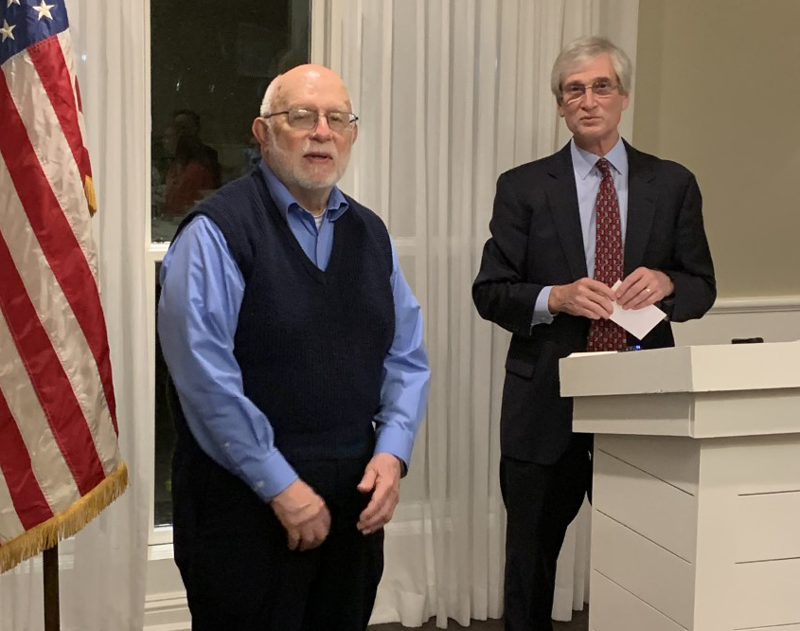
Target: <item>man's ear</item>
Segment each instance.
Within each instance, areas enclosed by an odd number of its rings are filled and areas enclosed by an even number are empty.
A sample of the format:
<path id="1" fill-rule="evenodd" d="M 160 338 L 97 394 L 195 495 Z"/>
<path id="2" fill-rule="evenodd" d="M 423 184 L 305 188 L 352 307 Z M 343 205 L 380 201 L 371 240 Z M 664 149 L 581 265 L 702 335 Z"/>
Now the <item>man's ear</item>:
<path id="1" fill-rule="evenodd" d="M 353 128 L 352 138 L 351 145 L 355 143 L 358 136 L 358 124 L 356 123 Z"/>
<path id="2" fill-rule="evenodd" d="M 251 131 L 262 147 L 267 143 L 269 133 L 267 121 L 263 117 L 258 117 L 254 119 L 251 127 Z"/>

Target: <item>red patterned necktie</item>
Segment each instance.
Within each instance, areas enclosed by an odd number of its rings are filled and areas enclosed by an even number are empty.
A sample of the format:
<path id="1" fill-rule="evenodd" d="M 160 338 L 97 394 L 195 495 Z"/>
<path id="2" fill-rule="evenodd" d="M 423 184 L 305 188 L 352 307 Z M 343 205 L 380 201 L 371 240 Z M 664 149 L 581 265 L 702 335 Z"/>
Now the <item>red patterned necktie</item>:
<path id="1" fill-rule="evenodd" d="M 595 205 L 596 225 L 596 242 L 594 278 L 610 287 L 623 276 L 623 247 L 618 199 L 611 173 L 611 165 L 604 157 L 595 163 L 603 175 Z M 587 346 L 587 351 L 597 351 L 620 350 L 626 347 L 627 341 L 626 333 L 622 328 L 610 320 L 601 319 L 591 321 Z"/>

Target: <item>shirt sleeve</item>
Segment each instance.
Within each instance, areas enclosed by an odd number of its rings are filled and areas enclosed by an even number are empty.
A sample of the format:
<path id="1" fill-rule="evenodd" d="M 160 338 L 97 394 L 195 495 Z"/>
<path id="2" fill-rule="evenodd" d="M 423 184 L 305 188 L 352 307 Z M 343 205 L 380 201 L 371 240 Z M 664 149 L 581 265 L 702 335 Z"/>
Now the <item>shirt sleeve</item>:
<path id="1" fill-rule="evenodd" d="M 534 308 L 534 312 L 532 320 L 532 326 L 540 324 L 548 324 L 552 322 L 555 317 L 550 312 L 548 307 L 549 297 L 553 286 L 545 286 L 539 293 L 536 300 Z"/>
<path id="2" fill-rule="evenodd" d="M 294 481 L 298 476 L 274 445 L 274 432 L 267 418 L 244 393 L 241 370 L 233 353 L 235 332 L 244 291 L 244 280 L 220 230 L 210 219 L 199 215 L 183 229 L 165 257 L 161 271 L 162 287 L 158 310 L 158 329 L 163 354 L 177 391 L 188 426 L 201 448 L 217 463 L 246 482 L 263 500 L 268 501 Z"/>
<path id="3" fill-rule="evenodd" d="M 388 452 L 399 458 L 404 464 L 404 472 L 408 469 L 415 437 L 426 406 L 430 379 L 430 370 L 423 339 L 423 324 L 421 308 L 406 281 L 399 265 L 395 248 L 392 242 L 393 267 L 391 277 L 395 314 L 395 333 L 392 345 L 384 361 L 384 378 L 381 391 L 381 408 L 376 416 L 377 438 L 375 453 Z"/>

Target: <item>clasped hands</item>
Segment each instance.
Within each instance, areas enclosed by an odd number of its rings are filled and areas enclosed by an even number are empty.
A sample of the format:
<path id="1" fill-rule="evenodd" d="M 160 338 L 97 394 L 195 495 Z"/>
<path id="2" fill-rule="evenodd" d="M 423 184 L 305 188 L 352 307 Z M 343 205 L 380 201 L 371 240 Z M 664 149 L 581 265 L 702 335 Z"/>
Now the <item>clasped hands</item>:
<path id="1" fill-rule="evenodd" d="M 309 550 L 317 547 L 323 543 L 329 534 L 331 522 L 331 515 L 323 499 L 304 481 L 297 479 L 269 502 L 279 520 L 287 532 L 288 546 L 290 550 Z M 399 500 L 399 491 L 401 468 L 399 459 L 391 454 L 383 452 L 374 455 L 365 468 L 365 473 L 357 487 L 361 493 L 373 493 L 368 505 L 360 515 L 357 527 L 362 534 L 369 535 L 381 528 L 390 521 Z"/>
<path id="2" fill-rule="evenodd" d="M 553 286 L 548 301 L 548 308 L 551 314 L 566 313 L 577 316 L 582 316 L 595 320 L 609 318 L 613 311 L 613 301 L 617 302 L 623 309 L 636 310 L 649 306 L 672 294 L 675 289 L 672 280 L 663 272 L 643 267 L 639 267 L 626 277 L 616 291 L 599 281 L 586 277 L 566 285 Z"/>

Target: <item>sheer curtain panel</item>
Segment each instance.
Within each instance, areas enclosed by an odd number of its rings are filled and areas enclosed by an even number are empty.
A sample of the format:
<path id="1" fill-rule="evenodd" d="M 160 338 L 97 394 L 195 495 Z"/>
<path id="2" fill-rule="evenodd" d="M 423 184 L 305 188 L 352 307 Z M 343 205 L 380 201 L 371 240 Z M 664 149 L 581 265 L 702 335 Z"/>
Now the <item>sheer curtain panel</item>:
<path id="1" fill-rule="evenodd" d="M 361 132 L 343 188 L 383 216 L 396 242 L 401 263 L 426 313 L 426 336 L 434 375 L 427 419 L 416 445 L 411 472 L 403 484 L 401 504 L 386 533 L 386 568 L 372 622 L 398 621 L 416 627 L 433 615 L 442 628 L 450 617 L 465 626 L 471 620 L 502 616 L 504 513 L 499 487 L 499 407 L 508 335 L 478 317 L 471 302 L 471 286 L 487 236 L 497 175 L 513 166 L 554 152 L 570 138 L 559 118 L 549 86 L 550 69 L 564 43 L 593 32 L 610 36 L 635 59 L 638 1 L 485 0 L 317 0 L 312 7 L 312 59 L 339 71 L 350 89 Z M 588 512 L 584 509 L 562 549 L 554 614 L 563 621 L 584 604 L 588 554 Z M 627 112 L 624 131 L 632 129 L 631 111 Z"/>

